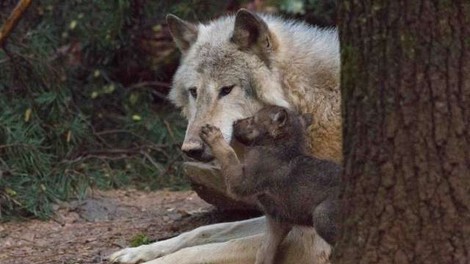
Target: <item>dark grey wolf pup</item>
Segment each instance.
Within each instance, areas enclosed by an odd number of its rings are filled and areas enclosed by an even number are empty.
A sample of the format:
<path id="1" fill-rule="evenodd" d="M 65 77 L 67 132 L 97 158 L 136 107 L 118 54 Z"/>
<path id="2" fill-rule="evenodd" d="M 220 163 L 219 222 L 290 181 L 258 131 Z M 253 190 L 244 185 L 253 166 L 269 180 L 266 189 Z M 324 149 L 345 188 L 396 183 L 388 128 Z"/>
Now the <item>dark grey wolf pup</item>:
<path id="1" fill-rule="evenodd" d="M 305 141 L 306 128 L 312 121 L 310 115 L 299 115 L 285 108 L 277 106 L 267 106 L 259 111 L 252 117 L 240 120 L 234 123 L 234 137 L 247 147 L 245 159 L 242 164 L 233 149 L 224 139 L 222 134 L 218 128 L 210 125 L 203 126 L 199 135 L 212 150 L 215 157 L 220 163 L 229 191 L 235 197 L 243 197 L 255 195 L 260 206 L 268 218 L 268 231 L 265 239 L 257 254 L 256 263 L 260 264 L 274 263 L 277 250 L 279 245 L 294 225 L 314 226 L 318 234 L 331 245 L 335 243 L 337 232 L 336 222 L 338 207 L 339 178 L 342 168 L 334 162 L 318 159 L 306 154 Z"/>

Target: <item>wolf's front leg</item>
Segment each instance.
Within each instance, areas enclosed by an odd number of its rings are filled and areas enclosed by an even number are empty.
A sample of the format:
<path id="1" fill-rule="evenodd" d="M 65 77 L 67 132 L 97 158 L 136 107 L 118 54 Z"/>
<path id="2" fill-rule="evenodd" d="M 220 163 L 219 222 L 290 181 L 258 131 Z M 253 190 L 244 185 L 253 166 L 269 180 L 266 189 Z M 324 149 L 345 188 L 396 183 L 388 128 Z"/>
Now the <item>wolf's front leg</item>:
<path id="1" fill-rule="evenodd" d="M 206 125 L 202 127 L 200 134 L 201 139 L 211 148 L 214 156 L 219 162 L 222 170 L 222 174 L 224 175 L 229 192 L 236 198 L 244 197 L 252 195 L 256 193 L 256 185 L 250 177 L 246 177 L 244 168 L 232 147 L 225 141 L 219 128 L 210 125 Z"/>
<path id="2" fill-rule="evenodd" d="M 181 234 L 167 240 L 159 241 L 154 243 L 133 248 L 126 248 L 114 253 L 107 258 L 113 263 L 132 264 L 153 260 L 163 256 L 169 255 L 182 249 L 202 245 L 224 242 L 230 241 L 234 239 L 238 239 L 260 234 L 264 231 L 265 221 L 264 217 L 240 221 L 214 224 L 200 227 L 190 231 Z"/>

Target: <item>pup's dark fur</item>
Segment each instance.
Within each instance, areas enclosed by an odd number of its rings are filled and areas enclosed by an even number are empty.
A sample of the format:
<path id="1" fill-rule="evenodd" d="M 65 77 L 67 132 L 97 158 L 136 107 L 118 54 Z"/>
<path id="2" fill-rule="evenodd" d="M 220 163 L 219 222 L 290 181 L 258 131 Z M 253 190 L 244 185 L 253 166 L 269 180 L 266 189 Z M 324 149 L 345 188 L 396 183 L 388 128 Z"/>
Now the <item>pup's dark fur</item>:
<path id="1" fill-rule="evenodd" d="M 290 230 L 293 225 L 301 225 L 314 226 L 318 234 L 330 244 L 334 244 L 337 232 L 336 221 L 337 215 L 340 166 L 332 162 L 315 158 L 306 154 L 305 147 L 305 134 L 306 128 L 311 122 L 311 117 L 299 115 L 279 106 L 269 106 L 262 109 L 253 117 L 237 121 L 234 125 L 234 137 L 247 147 L 245 161 L 242 165 L 234 151 L 223 138 L 219 128 L 207 125 L 202 128 L 200 136 L 212 149 L 214 155 L 220 163 L 229 191 L 236 197 L 242 197 L 256 195 L 258 202 L 268 218 L 268 227 L 267 238 L 258 253 L 256 263 L 274 263 L 275 254 L 278 246 Z"/>

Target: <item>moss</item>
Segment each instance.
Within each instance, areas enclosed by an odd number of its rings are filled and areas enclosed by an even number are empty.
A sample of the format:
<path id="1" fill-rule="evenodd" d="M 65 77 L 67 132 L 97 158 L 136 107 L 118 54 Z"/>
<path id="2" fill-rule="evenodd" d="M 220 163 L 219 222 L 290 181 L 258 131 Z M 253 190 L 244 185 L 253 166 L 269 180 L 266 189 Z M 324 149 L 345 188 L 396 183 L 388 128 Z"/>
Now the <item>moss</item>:
<path id="1" fill-rule="evenodd" d="M 152 243 L 153 242 L 149 237 L 144 234 L 137 234 L 131 239 L 130 244 L 131 247 L 135 247 Z"/>

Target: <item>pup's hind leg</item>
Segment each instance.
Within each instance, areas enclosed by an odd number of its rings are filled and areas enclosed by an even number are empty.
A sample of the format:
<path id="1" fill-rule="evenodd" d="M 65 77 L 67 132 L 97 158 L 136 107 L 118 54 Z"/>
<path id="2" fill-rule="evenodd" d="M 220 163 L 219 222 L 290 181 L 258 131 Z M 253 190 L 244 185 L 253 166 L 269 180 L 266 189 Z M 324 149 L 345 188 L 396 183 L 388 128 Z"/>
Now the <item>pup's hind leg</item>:
<path id="1" fill-rule="evenodd" d="M 267 222 L 267 228 L 266 233 L 261 246 L 256 255 L 256 260 L 255 264 L 271 264 L 275 263 L 276 257 L 279 247 L 281 243 L 292 228 L 290 224 L 280 222 L 271 217 L 266 216 Z"/>
<path id="2" fill-rule="evenodd" d="M 314 209 L 313 214 L 313 221 L 314 227 L 318 234 L 328 243 L 333 246 L 336 241 L 337 235 L 337 227 L 338 207 L 338 203 L 337 199 L 327 199 L 321 203 Z"/>

